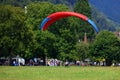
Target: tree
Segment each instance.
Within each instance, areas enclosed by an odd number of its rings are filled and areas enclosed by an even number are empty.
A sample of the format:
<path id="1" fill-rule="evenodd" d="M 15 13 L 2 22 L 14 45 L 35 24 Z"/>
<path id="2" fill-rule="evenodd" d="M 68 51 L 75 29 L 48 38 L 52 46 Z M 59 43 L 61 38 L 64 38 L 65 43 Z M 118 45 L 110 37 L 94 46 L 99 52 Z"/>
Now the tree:
<path id="1" fill-rule="evenodd" d="M 40 40 L 36 41 L 36 44 L 43 45 L 47 45 L 47 47 L 45 51 L 44 51 L 40 54 L 44 53 L 45 54 L 47 53 L 48 57 L 55 57 L 63 60 L 63 59 L 67 58 L 71 59 L 72 57 L 69 56 L 69 54 L 74 55 L 73 53 L 75 53 L 75 49 L 76 41 L 78 40 L 76 40 L 73 28 L 73 26 L 70 26 L 70 22 L 71 23 L 76 21 L 73 20 L 72 22 L 70 21 L 71 19 L 69 18 L 65 18 L 67 19 L 63 19 L 58 21 L 53 24 L 48 28 L 49 32 L 48 32 L 47 36 L 48 35 L 48 36 L 52 38 L 52 37 L 53 36 L 49 35 L 48 34 L 54 34 L 55 37 L 56 35 L 56 38 L 53 38 L 55 42 L 53 43 L 55 44 L 48 43 L 50 42 L 46 40 L 46 42 L 38 42 L 42 39 L 41 38 L 37 38 Z M 37 3 L 28 5 L 27 8 L 27 12 L 29 12 L 25 15 L 27 15 L 27 19 L 26 21 L 28 25 L 32 25 L 33 29 L 35 33 L 39 33 L 39 37 L 40 36 L 44 34 L 45 35 L 42 31 L 40 34 L 40 30 L 38 31 L 40 23 L 45 18 L 52 13 L 59 11 L 69 11 L 68 7 L 67 7 L 64 5 L 54 5 L 50 3 L 43 2 L 41 3 Z M 34 54 L 36 53 L 35 51 L 37 50 L 34 50 Z M 59 54 L 55 56 L 54 56 L 55 54 Z M 43 37 L 46 39 L 44 35 Z M 38 36 L 37 34 L 36 37 Z M 48 49 L 50 48 L 51 50 Z M 41 50 L 40 48 L 39 50 Z M 46 51 L 48 52 L 44 52 Z M 64 58 L 63 56 L 64 54 Z M 52 9 L 49 9 L 50 8 Z M 48 45 L 49 44 L 51 45 Z"/>
<path id="2" fill-rule="evenodd" d="M 78 35 L 78 39 L 83 39 L 84 33 L 87 33 L 87 37 L 88 37 L 88 39 L 92 40 L 92 38 L 94 38 L 95 35 L 94 33 L 95 33 L 90 24 L 88 24 L 87 22 L 83 21 L 82 20 L 76 19 L 76 23 L 72 25 L 76 26 L 76 35 Z M 88 0 L 77 0 L 76 4 L 75 4 L 74 11 L 86 15 L 88 18 L 93 18 L 91 17 L 91 9 L 89 5 L 89 1 Z M 76 24 L 77 23 L 77 24 Z"/>
<path id="3" fill-rule="evenodd" d="M 33 3 L 27 6 L 27 15 L 26 13 L 27 18 L 26 22 L 28 23 L 28 26 L 31 25 L 33 29 L 34 30 L 38 30 L 40 26 L 40 24 L 44 19 L 45 18 L 49 15 L 58 11 L 68 11 L 69 10 L 67 6 L 63 5 L 59 4 L 61 5 L 55 5 L 51 3 L 47 2 L 41 2 L 37 3 Z M 57 25 L 56 28 L 58 28 Z"/>
<path id="4" fill-rule="evenodd" d="M 26 26 L 25 21 L 25 17 L 24 10 L 20 9 L 22 8 L 9 6 L 0 5 L 0 31 L 1 32 L 0 35 L 0 52 L 1 56 L 8 56 L 12 57 L 16 55 L 19 55 L 24 57 L 28 55 L 23 53 L 25 53 L 29 51 L 28 48 L 31 43 L 32 45 L 33 37 L 33 33 L 30 27 Z"/>
<path id="5" fill-rule="evenodd" d="M 97 36 L 91 48 L 91 53 L 92 57 L 95 57 L 97 59 L 105 59 L 106 61 L 106 65 L 109 66 L 113 63 L 111 62 L 114 61 L 118 62 L 120 58 L 120 41 L 116 35 L 112 32 L 111 32 L 104 30 L 105 31 L 101 31 Z"/>
<path id="6" fill-rule="evenodd" d="M 36 35 L 35 38 L 36 41 L 35 42 L 30 48 L 32 50 L 33 56 L 30 58 L 37 57 L 35 58 L 40 58 L 44 60 L 44 66 L 46 62 L 45 61 L 46 57 L 52 58 L 50 57 L 55 58 L 56 58 L 58 54 L 58 53 L 55 46 L 54 47 L 56 39 L 56 38 L 54 34 L 50 33 L 47 31 L 44 32 L 40 31 L 36 31 L 35 34 Z"/>
<path id="7" fill-rule="evenodd" d="M 76 46 L 78 55 L 78 59 L 83 61 L 88 58 L 90 58 L 89 49 L 89 44 L 86 44 L 82 42 L 79 42 Z"/>

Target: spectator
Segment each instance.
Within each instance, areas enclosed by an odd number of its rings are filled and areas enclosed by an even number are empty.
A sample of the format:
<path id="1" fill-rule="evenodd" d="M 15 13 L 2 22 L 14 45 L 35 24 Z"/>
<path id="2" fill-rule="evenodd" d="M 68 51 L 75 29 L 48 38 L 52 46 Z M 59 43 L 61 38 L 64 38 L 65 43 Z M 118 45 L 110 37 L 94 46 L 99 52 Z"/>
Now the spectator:
<path id="1" fill-rule="evenodd" d="M 65 66 L 69 66 L 69 63 L 66 59 Z"/>

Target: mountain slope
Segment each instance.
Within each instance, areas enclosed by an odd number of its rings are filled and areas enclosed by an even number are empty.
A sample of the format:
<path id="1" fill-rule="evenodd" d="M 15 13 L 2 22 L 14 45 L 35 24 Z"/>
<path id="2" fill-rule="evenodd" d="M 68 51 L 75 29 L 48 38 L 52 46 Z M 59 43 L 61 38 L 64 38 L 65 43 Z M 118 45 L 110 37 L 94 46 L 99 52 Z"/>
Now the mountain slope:
<path id="1" fill-rule="evenodd" d="M 99 28 L 101 30 L 106 30 L 104 29 L 111 31 L 116 31 L 120 26 L 119 24 L 115 22 L 108 18 L 105 14 L 101 12 L 93 6 L 91 6 L 92 12 L 92 17 L 95 23 Z"/>
<path id="2" fill-rule="evenodd" d="M 120 4 L 119 6 L 120 0 L 89 0 L 89 2 L 93 5 L 99 10 L 105 14 L 108 18 L 113 20 L 114 21 L 118 23 L 120 23 L 120 13 L 119 15 L 120 11 Z"/>

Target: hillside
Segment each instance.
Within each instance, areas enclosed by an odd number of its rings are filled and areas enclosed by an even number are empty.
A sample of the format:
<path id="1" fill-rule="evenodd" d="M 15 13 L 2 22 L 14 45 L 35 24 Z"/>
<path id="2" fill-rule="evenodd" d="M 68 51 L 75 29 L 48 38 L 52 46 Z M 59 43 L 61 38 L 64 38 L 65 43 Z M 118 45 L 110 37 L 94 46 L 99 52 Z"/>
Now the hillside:
<path id="1" fill-rule="evenodd" d="M 107 17 L 103 12 L 101 12 L 97 9 L 95 8 L 97 7 L 92 6 L 91 10 L 92 8 L 92 17 L 95 23 L 99 28 L 100 30 L 104 30 L 115 31 L 120 27 L 120 25 Z"/>
<path id="2" fill-rule="evenodd" d="M 107 17 L 115 22 L 119 23 L 120 25 L 120 14 L 119 16 L 120 10 L 120 4 L 119 6 L 120 0 L 96 0 L 98 1 L 93 0 L 89 0 L 90 3 L 96 7 L 99 11 L 104 13 Z"/>
<path id="3" fill-rule="evenodd" d="M 37 2 L 50 2 L 54 4 L 65 4 L 71 7 L 75 6 L 74 5 L 77 0 L 17 0 L 11 1 L 13 0 L 0 0 L 0 3 L 3 4 L 10 4 L 15 6 L 24 7 L 24 6 L 30 4 L 28 3 Z"/>
<path id="4" fill-rule="evenodd" d="M 120 8 L 117 7 L 119 7 L 119 3 L 117 3 L 117 2 L 113 0 L 109 0 L 109 4 L 108 5 L 108 0 L 100 0 L 96 1 L 91 0 L 89 1 L 90 3 L 91 7 L 92 6 L 91 10 L 92 8 L 92 16 L 95 22 L 98 26 L 100 29 L 101 30 L 106 29 L 111 31 L 115 31 L 120 29 L 120 25 L 119 18 L 120 20 L 120 15 L 118 15 L 120 12 L 119 13 L 120 9 Z M 120 0 L 117 1 L 119 2 Z"/>

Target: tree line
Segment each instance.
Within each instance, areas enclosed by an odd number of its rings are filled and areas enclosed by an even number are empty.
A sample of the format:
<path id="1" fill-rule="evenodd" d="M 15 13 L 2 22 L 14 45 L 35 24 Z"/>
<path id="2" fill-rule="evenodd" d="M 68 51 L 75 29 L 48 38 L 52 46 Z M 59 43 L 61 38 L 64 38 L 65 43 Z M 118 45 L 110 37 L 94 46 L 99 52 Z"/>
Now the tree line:
<path id="1" fill-rule="evenodd" d="M 120 41 L 117 36 L 115 36 L 112 32 L 106 31 L 102 31 L 98 34 L 95 34 L 95 33 L 90 24 L 79 19 L 72 17 L 63 19 L 56 22 L 49 27 L 47 31 L 43 31 L 39 30 L 40 23 L 41 23 L 43 19 L 47 17 L 50 14 L 59 11 L 70 11 L 70 8 L 63 4 L 59 4 L 55 5 L 51 3 L 47 2 L 35 2 L 37 3 L 32 3 L 26 6 L 26 9 L 9 5 L 5 5 L 1 4 L 0 7 L 0 35 L 0 57 L 4 56 L 9 57 L 13 57 L 17 55 L 18 55 L 25 58 L 25 59 L 29 59 L 35 57 L 40 57 L 44 59 L 45 61 L 45 57 L 52 58 L 56 58 L 64 61 L 66 59 L 70 61 L 79 60 L 84 60 L 87 58 L 89 58 L 94 61 L 102 61 L 104 58 L 108 64 L 106 65 L 110 65 L 113 61 L 115 62 L 119 62 L 120 58 L 120 49 L 119 51 L 120 45 Z M 90 18 L 92 18 L 91 15 L 91 9 L 88 3 L 88 0 L 79 0 L 76 4 L 73 11 L 78 12 L 84 14 Z M 84 33 L 86 33 L 87 34 L 88 42 L 89 43 L 85 44 L 83 42 L 84 37 Z"/>

